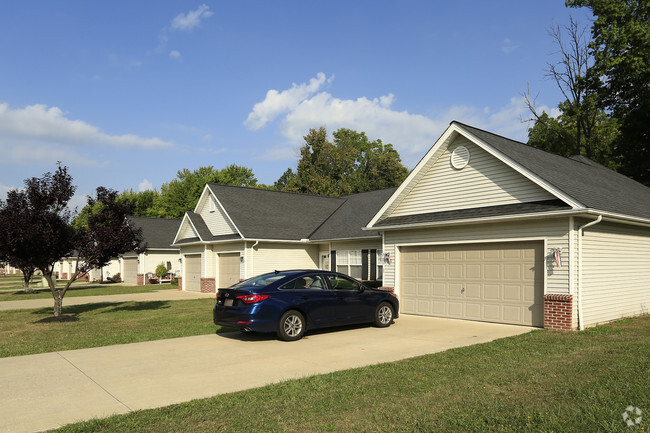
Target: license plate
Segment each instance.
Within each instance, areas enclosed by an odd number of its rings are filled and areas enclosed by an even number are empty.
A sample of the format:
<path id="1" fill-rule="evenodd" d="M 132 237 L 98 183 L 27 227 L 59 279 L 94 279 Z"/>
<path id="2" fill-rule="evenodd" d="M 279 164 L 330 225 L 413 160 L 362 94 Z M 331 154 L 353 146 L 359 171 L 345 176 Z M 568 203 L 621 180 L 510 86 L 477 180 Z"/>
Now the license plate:
<path id="1" fill-rule="evenodd" d="M 224 302 L 224 306 L 232 306 L 233 304 L 233 299 L 226 299 Z"/>

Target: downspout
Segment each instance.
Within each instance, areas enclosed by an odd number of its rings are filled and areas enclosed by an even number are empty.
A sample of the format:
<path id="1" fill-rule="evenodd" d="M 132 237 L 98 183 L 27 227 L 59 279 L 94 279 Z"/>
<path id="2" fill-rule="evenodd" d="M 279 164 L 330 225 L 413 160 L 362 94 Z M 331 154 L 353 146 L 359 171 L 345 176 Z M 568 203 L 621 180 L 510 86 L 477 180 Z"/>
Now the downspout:
<path id="1" fill-rule="evenodd" d="M 256 274 L 254 267 L 254 256 L 255 248 L 259 243 L 260 241 L 258 240 L 252 245 L 251 250 L 251 274 L 257 275 Z"/>
<path id="2" fill-rule="evenodd" d="M 582 238 L 584 234 L 584 229 L 599 223 L 602 221 L 602 215 L 598 215 L 597 219 L 586 224 L 582 226 L 578 229 L 578 282 L 577 293 L 578 313 L 579 329 L 584 331 L 584 320 L 582 308 L 582 294 L 583 264 L 582 257 L 583 259 L 582 248 Z"/>

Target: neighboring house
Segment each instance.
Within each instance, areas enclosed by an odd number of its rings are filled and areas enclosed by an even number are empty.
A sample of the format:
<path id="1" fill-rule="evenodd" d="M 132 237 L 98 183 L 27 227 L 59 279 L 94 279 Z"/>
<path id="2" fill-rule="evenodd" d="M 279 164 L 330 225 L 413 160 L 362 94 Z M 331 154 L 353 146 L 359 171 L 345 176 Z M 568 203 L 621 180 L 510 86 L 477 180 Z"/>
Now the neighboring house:
<path id="1" fill-rule="evenodd" d="M 100 270 L 91 271 L 91 279 L 98 280 L 105 280 L 119 274 L 124 283 L 141 285 L 150 284 L 150 280 L 146 274 L 150 274 L 155 277 L 155 268 L 163 262 L 172 274 L 180 271 L 180 251 L 178 247 L 171 246 L 181 221 L 177 219 L 165 219 L 130 216 L 129 221 L 134 227 L 142 229 L 143 243 L 147 244 L 147 251 L 143 253 L 129 252 L 113 260 Z"/>
<path id="2" fill-rule="evenodd" d="M 335 269 L 362 280 L 382 280 L 382 240 L 379 233 L 361 230 L 393 193 L 395 188 L 358 194 L 344 197 L 328 197 L 222 185 L 209 183 L 205 188 L 194 210 L 185 214 L 173 244 L 181 249 L 182 261 L 182 279 L 178 289 L 193 291 L 214 292 L 217 287 L 226 287 L 243 279 L 274 270 L 299 269 Z"/>
<path id="3" fill-rule="evenodd" d="M 399 188 L 335 198 L 208 184 L 193 212 L 186 212 L 173 242 L 182 254 L 182 290 L 209 291 L 273 269 L 317 268 L 337 270 L 363 280 L 383 280 L 383 285 L 393 288 L 400 299 L 401 313 L 466 319 L 560 329 L 582 328 L 626 316 L 647 313 L 650 307 L 650 189 L 583 157 L 566 158 L 454 121 Z"/>
<path id="4" fill-rule="evenodd" d="M 566 158 L 457 122 L 453 122 L 402 184 L 367 225 L 366 230 L 383 233 L 383 250 L 391 262 L 384 264 L 384 285 L 393 286 L 400 299 L 402 313 L 528 325 L 556 329 L 572 329 L 648 312 L 650 307 L 650 189 L 583 157 Z"/>

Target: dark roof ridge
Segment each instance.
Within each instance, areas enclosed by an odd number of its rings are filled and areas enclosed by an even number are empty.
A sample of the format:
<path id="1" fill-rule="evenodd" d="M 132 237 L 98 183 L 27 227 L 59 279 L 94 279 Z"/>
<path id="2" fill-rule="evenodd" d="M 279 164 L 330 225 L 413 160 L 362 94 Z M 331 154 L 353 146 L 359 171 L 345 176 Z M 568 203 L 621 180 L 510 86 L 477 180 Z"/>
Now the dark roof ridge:
<path id="1" fill-rule="evenodd" d="M 129 218 L 138 218 L 154 220 L 167 220 L 165 221 L 173 220 L 181 222 L 182 218 L 172 218 L 154 217 L 144 216 L 128 215 Z"/>
<path id="2" fill-rule="evenodd" d="M 315 197 L 326 198 L 339 199 L 343 197 L 339 196 L 328 196 L 316 194 L 308 193 L 304 193 L 292 191 L 283 191 L 271 189 L 251 187 L 232 185 L 222 184 L 214 182 L 208 182 L 208 185 L 214 185 L 219 187 L 223 187 L 236 188 L 250 190 L 263 191 L 275 193 L 291 194 L 303 196 L 310 196 Z"/>
<path id="3" fill-rule="evenodd" d="M 398 186 L 394 186 L 392 187 L 388 187 L 380 189 L 375 190 L 365 191 L 347 195 L 337 197 L 339 198 L 343 198 L 347 199 L 347 198 L 364 194 L 374 193 L 382 191 L 386 191 L 392 189 L 396 189 L 400 187 Z"/>
<path id="4" fill-rule="evenodd" d="M 306 238 L 311 239 L 314 235 L 321 227 L 327 223 L 327 221 L 347 203 L 348 199 L 343 199 L 340 205 L 330 213 L 327 217 L 323 219 L 320 223 Z"/>

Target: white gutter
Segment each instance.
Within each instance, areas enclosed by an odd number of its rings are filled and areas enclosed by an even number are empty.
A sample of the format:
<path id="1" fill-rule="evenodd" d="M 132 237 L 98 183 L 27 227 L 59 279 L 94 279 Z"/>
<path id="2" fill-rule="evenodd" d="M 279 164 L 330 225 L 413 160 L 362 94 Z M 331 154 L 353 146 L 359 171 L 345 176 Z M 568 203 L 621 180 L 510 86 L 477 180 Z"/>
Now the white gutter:
<path id="1" fill-rule="evenodd" d="M 579 325 L 579 330 L 584 330 L 584 320 L 582 308 L 582 291 L 583 265 L 582 256 L 583 258 L 582 249 L 582 238 L 584 234 L 584 229 L 599 223 L 602 221 L 603 217 L 602 215 L 598 215 L 597 219 L 579 227 L 578 232 L 578 276 L 577 299 L 577 310 Z"/>

